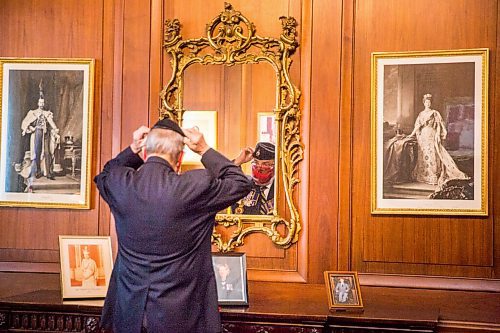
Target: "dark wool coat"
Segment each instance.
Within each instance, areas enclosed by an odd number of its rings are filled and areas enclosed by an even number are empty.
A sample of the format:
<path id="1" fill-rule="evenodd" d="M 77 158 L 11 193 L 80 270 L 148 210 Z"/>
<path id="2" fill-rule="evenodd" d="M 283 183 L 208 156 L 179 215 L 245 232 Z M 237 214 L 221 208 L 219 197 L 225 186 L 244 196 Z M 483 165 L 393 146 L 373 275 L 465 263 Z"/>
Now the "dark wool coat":
<path id="1" fill-rule="evenodd" d="M 251 183 L 237 166 L 212 148 L 202 155 L 202 162 L 206 169 L 189 171 L 181 175 L 177 174 L 166 160 L 152 156 L 144 163 L 129 147 L 105 165 L 104 169 L 94 180 L 103 198 L 109 205 L 115 219 L 118 241 L 118 251 L 102 313 L 101 324 L 103 328 L 119 333 L 124 332 L 140 332 L 144 319 L 149 332 L 217 332 L 221 330 L 220 316 L 218 312 L 216 285 L 211 257 L 211 237 L 216 213 L 232 204 L 250 192 Z"/>

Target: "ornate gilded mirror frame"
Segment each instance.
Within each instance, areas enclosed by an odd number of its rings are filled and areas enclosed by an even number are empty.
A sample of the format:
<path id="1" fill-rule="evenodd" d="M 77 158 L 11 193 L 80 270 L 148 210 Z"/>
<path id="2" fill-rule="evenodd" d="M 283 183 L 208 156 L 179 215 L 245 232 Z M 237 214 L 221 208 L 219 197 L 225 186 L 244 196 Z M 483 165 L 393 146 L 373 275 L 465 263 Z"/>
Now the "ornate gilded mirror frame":
<path id="1" fill-rule="evenodd" d="M 234 10 L 231 4 L 225 2 L 225 9 L 206 26 L 206 37 L 194 39 L 183 40 L 180 34 L 181 25 L 177 19 L 165 20 L 164 41 L 163 48 L 171 56 L 172 76 L 161 92 L 160 119 L 168 118 L 182 124 L 184 110 L 183 105 L 183 83 L 185 70 L 193 64 L 230 66 L 246 64 L 269 63 L 275 71 L 276 79 L 276 98 L 274 114 L 277 127 L 276 146 L 276 178 L 281 177 L 283 190 L 277 183 L 275 203 L 279 202 L 280 195 L 284 194 L 287 210 L 282 212 L 274 205 L 273 214 L 269 216 L 218 214 L 215 222 L 220 226 L 236 230 L 224 237 L 214 229 L 212 240 L 220 252 L 228 252 L 243 244 L 245 236 L 254 233 L 265 233 L 276 245 L 286 248 L 297 241 L 301 225 L 294 195 L 298 182 L 298 166 L 303 157 L 303 146 L 300 139 L 300 114 L 299 103 L 300 91 L 290 80 L 289 69 L 292 62 L 291 57 L 297 49 L 296 33 L 297 21 L 292 17 L 280 17 L 282 25 L 282 33 L 279 39 L 257 36 L 254 24 L 239 12 Z M 284 217 L 286 213 L 288 220 Z"/>

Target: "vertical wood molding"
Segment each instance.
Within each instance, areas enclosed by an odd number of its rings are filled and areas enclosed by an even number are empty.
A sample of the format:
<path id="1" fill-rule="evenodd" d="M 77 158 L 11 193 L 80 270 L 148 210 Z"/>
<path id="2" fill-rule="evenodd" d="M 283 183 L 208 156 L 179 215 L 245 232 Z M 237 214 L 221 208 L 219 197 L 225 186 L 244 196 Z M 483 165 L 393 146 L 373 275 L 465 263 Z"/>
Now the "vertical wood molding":
<path id="1" fill-rule="evenodd" d="M 340 106 L 339 111 L 340 133 L 339 170 L 339 209 L 337 254 L 338 270 L 351 270 L 352 234 L 351 196 L 352 174 L 352 121 L 353 77 L 354 47 L 354 30 L 355 0 L 346 0 L 342 2 L 342 30 L 341 34 L 342 40 L 341 63 Z"/>
<path id="2" fill-rule="evenodd" d="M 310 150 L 306 148 L 310 145 L 310 131 L 311 103 L 311 86 L 312 52 L 313 0 L 309 1 L 302 1 L 301 24 L 300 46 L 299 47 L 300 52 L 301 80 L 300 84 L 301 94 L 300 106 L 302 113 L 300 131 L 304 146 L 304 158 L 300 165 L 300 175 L 301 183 L 299 191 L 299 204 L 302 229 L 299 236 L 298 249 L 298 272 L 304 279 L 309 280 L 308 267 L 309 257 L 309 244 L 311 243 L 309 237 L 309 199 L 310 193 L 309 178 Z"/>
<path id="3" fill-rule="evenodd" d="M 149 123 L 152 125 L 158 120 L 159 116 L 160 101 L 159 94 L 162 88 L 163 77 L 162 67 L 163 69 L 163 23 L 165 19 L 164 14 L 164 0 L 151 0 L 151 27 L 150 58 L 150 104 Z"/>
<path id="4" fill-rule="evenodd" d="M 309 165 L 310 170 L 309 179 L 309 205 L 308 209 L 309 223 L 309 283 L 324 283 L 323 271 L 328 270 L 337 270 L 339 202 L 341 198 L 339 190 L 340 126 L 339 119 L 341 94 L 342 1 L 315 0 L 313 4 L 311 44 L 312 42 L 311 69 L 311 96 L 310 139 L 307 148 L 311 157 Z"/>
<path id="5" fill-rule="evenodd" d="M 96 164 L 96 175 L 101 171 L 105 162 L 110 158 L 112 150 L 111 141 L 106 139 L 107 136 L 102 133 L 112 133 L 112 115 L 113 105 L 113 88 L 115 84 L 114 79 L 114 60 L 113 56 L 114 52 L 114 45 L 115 31 L 114 27 L 115 21 L 115 4 L 114 0 L 104 0 L 102 8 L 103 22 L 102 57 L 102 75 L 101 82 L 102 92 L 101 109 L 100 118 L 94 123 L 99 124 L 96 143 L 99 158 Z M 111 215 L 108 206 L 100 196 L 94 184 L 93 187 L 96 191 L 97 200 L 96 207 L 98 209 L 99 227 L 99 235 L 108 235 L 111 233 L 110 226 Z"/>
<path id="6" fill-rule="evenodd" d="M 111 146 L 112 144 L 111 156 L 106 157 L 108 161 L 112 156 L 116 156 L 121 151 L 121 133 L 122 111 L 123 73 L 124 41 L 124 22 L 125 0 L 114 0 L 115 21 L 114 22 L 114 34 L 113 39 L 114 43 L 113 58 L 113 88 L 112 97 L 113 103 L 111 119 Z M 118 247 L 116 230 L 115 225 L 115 221 L 111 213 L 109 213 L 110 229 L 110 234 L 112 241 L 112 247 L 114 256 L 116 256 Z M 109 208 L 105 202 L 101 198 L 101 200 L 109 212 Z"/>
<path id="7" fill-rule="evenodd" d="M 500 278 L 500 221 L 498 217 L 500 213 L 500 202 L 499 198 L 500 188 L 500 183 L 499 179 L 500 175 L 499 169 L 496 165 L 500 159 L 500 149 L 494 144 L 499 142 L 498 135 L 496 129 L 500 128 L 500 119 L 496 106 L 500 105 L 500 90 L 498 87 L 499 83 L 498 79 L 500 76 L 500 66 L 498 63 L 498 50 L 500 50 L 500 4 L 497 0 L 496 31 L 496 50 L 490 50 L 490 92 L 489 115 L 490 119 L 489 134 L 489 149 L 490 147 L 489 161 L 493 161 L 489 166 L 490 196 L 491 196 L 489 205 L 492 218 L 493 228 L 493 239 L 492 244 L 494 245 L 492 278 Z"/>
<path id="8" fill-rule="evenodd" d="M 113 73 L 114 78 L 113 81 L 113 104 L 111 121 L 112 123 L 112 136 L 111 140 L 112 144 L 112 156 L 114 156 L 120 152 L 121 148 L 121 131 L 122 109 L 123 85 L 123 77 L 124 37 L 124 28 L 125 0 L 115 0 L 114 3 L 115 18 L 114 27 L 114 32 Z"/>

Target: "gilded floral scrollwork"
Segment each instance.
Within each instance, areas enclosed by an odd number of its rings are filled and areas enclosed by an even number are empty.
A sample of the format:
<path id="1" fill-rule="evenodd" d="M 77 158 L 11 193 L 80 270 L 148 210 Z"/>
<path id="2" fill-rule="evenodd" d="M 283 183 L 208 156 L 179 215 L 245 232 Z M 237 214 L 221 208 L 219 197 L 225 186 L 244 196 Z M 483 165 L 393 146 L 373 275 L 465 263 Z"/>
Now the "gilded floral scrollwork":
<path id="1" fill-rule="evenodd" d="M 226 3 L 223 11 L 206 25 L 206 37 L 184 40 L 181 36 L 181 23 L 176 19 L 165 21 L 164 48 L 171 58 L 172 76 L 161 92 L 160 118 L 169 118 L 181 123 L 183 115 L 183 79 L 184 71 L 193 64 L 230 66 L 244 64 L 266 63 L 273 67 L 277 80 L 277 100 L 274 112 L 278 128 L 277 145 L 277 159 L 279 164 L 277 177 L 281 177 L 282 188 L 278 192 L 277 197 L 284 195 L 287 209 L 286 213 L 275 210 L 273 216 L 250 217 L 242 215 L 218 214 L 216 220 L 218 228 L 232 228 L 231 233 L 225 237 L 215 230 L 212 236 L 212 241 L 221 252 L 231 251 L 244 244 L 244 238 L 253 233 L 264 233 L 277 245 L 286 248 L 296 242 L 301 228 L 299 215 L 293 195 L 299 181 L 298 174 L 298 167 L 303 158 L 303 146 L 300 139 L 300 119 L 301 115 L 299 105 L 300 91 L 291 81 L 289 71 L 292 61 L 291 57 L 298 47 L 297 36 L 297 21 L 292 17 L 280 17 L 282 32 L 279 38 L 262 37 L 257 35 L 255 25 L 230 4 Z"/>

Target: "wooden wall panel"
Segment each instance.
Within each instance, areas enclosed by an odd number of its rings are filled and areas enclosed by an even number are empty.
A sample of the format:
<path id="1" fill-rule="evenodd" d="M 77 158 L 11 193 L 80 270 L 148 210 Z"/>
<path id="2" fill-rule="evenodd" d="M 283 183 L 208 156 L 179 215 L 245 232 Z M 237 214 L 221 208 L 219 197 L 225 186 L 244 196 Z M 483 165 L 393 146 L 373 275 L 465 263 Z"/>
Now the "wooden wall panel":
<path id="1" fill-rule="evenodd" d="M 496 61 L 496 52 L 500 43 L 500 7 L 497 0 L 343 0 L 307 0 L 255 1 L 233 0 L 232 5 L 254 22 L 260 36 L 279 36 L 281 30 L 280 15 L 291 15 L 299 21 L 299 46 L 291 68 L 292 79 L 301 89 L 302 129 L 305 157 L 300 170 L 301 182 L 297 196 L 300 200 L 302 229 L 299 243 L 286 250 L 274 248 L 263 235 L 251 236 L 242 250 L 249 253 L 250 278 L 304 281 L 311 283 L 323 283 L 323 270 L 355 270 L 362 273 L 419 275 L 482 278 L 498 278 L 500 274 L 500 235 L 498 194 L 500 190 L 499 169 L 500 150 L 497 145 L 500 120 L 495 109 L 500 100 L 496 81 L 500 74 Z M 470 48 L 490 47 L 489 149 L 490 214 L 487 218 L 432 216 L 374 216 L 370 214 L 370 56 L 372 52 Z M 183 26 L 181 31 L 184 39 L 200 37 L 205 34 L 205 25 L 223 10 L 225 1 L 183 0 L 91 0 L 86 2 L 55 0 L 2 0 L 0 7 L 0 57 L 83 57 L 96 59 L 94 153 L 94 173 L 98 172 L 109 159 L 129 144 L 132 131 L 140 125 L 153 123 L 158 117 L 159 91 L 170 78 L 169 58 L 161 48 L 164 18 L 178 18 Z M 58 259 L 58 234 L 103 235 L 111 234 L 116 242 L 112 214 L 92 186 L 92 209 L 83 211 L 56 209 L 0 208 L 0 270 L 57 271 Z M 266 102 L 270 89 L 252 76 L 261 77 L 257 71 L 233 73 L 216 70 L 205 74 L 205 81 L 188 88 L 196 93 L 187 108 L 238 109 L 238 104 L 227 87 L 234 83 L 253 88 L 262 100 L 252 101 L 252 95 L 246 94 L 239 113 L 219 124 L 220 133 L 228 133 L 231 123 L 242 117 L 244 108 L 267 109 Z"/>
<path id="2" fill-rule="evenodd" d="M 500 146 L 491 140 L 496 137 L 498 143 L 498 138 L 500 126 L 500 116 L 498 116 L 498 112 L 492 112 L 490 103 L 490 127 L 489 126 L 490 135 L 490 158 L 492 166 L 489 166 L 491 186 L 491 198 L 490 203 L 492 204 L 490 211 L 493 216 L 500 216 L 500 192 L 500 177 L 498 169 L 493 166 L 500 161 Z M 493 237 L 494 251 L 494 263 L 493 278 L 500 279 L 500 222 L 497 217 L 494 222 L 494 233 Z M 493 101 L 493 105 L 500 105 L 500 92 L 499 90 L 500 66 L 496 65 L 490 69 L 490 94 L 491 98 L 489 102 Z M 490 62 L 496 64 L 498 58 L 497 53 L 500 48 L 500 34 L 498 33 L 500 30 L 500 7 L 497 2 L 496 19 L 496 46 L 494 50 L 491 51 Z"/>
<path id="3" fill-rule="evenodd" d="M 151 7 L 150 2 L 138 1 L 124 1 L 123 14 L 123 37 L 122 78 L 121 113 L 119 121 L 120 127 L 120 137 L 121 149 L 127 146 L 131 143 L 133 131 L 142 125 L 149 125 L 149 117 L 150 109 L 149 105 L 150 93 L 149 67 L 150 57 L 150 35 Z M 115 139 L 118 133 L 114 132 Z"/>
<path id="4" fill-rule="evenodd" d="M 0 30 L 2 34 L 0 41 L 0 57 L 18 57 L 83 58 L 96 58 L 96 69 L 94 114 L 98 119 L 100 115 L 101 89 L 100 75 L 102 71 L 103 45 L 103 0 L 89 0 L 84 6 L 79 2 L 71 2 L 60 0 L 34 0 L 30 1 L 2 1 L 0 8 Z M 99 231 L 98 221 L 97 196 L 94 190 L 91 196 L 91 209 L 82 211 L 60 209 L 0 208 L 0 247 L 2 254 L 0 267 L 9 262 L 39 263 L 44 262 L 54 263 L 53 269 L 58 269 L 58 234 L 98 235 Z M 93 164 L 97 160 L 94 155 Z"/>
<path id="5" fill-rule="evenodd" d="M 340 63 L 342 47 L 342 1 L 319 1 L 314 3 L 312 10 L 313 23 L 312 28 L 312 43 L 310 115 L 310 134 L 309 145 L 305 147 L 309 152 L 310 157 L 309 202 L 308 222 L 309 228 L 309 279 L 317 283 L 323 281 L 323 270 L 338 270 L 337 254 L 349 250 L 344 248 L 339 250 L 337 246 L 339 239 L 338 233 L 339 193 L 339 158 L 340 128 L 339 115 L 341 83 L 340 78 Z"/>
<path id="6" fill-rule="evenodd" d="M 496 221 L 493 214 L 485 218 L 433 216 L 376 216 L 370 214 L 370 170 L 367 166 L 366 156 L 370 155 L 370 58 L 371 52 L 390 51 L 437 50 L 489 47 L 493 52 L 496 48 L 497 1 L 442 1 L 437 3 L 432 1 L 378 1 L 356 1 L 354 37 L 355 38 L 353 84 L 356 97 L 353 104 L 352 137 L 353 156 L 352 161 L 353 177 L 351 194 L 353 231 L 353 269 L 367 272 L 437 274 L 491 277 L 493 262 L 493 225 Z M 490 189 L 498 172 L 491 167 L 495 161 L 490 154 L 489 163 Z M 494 92 L 490 89 L 490 120 L 495 112 Z M 490 59 L 490 84 L 494 78 L 496 64 L 494 57 Z M 490 143 L 495 140 L 494 131 L 490 131 Z"/>

